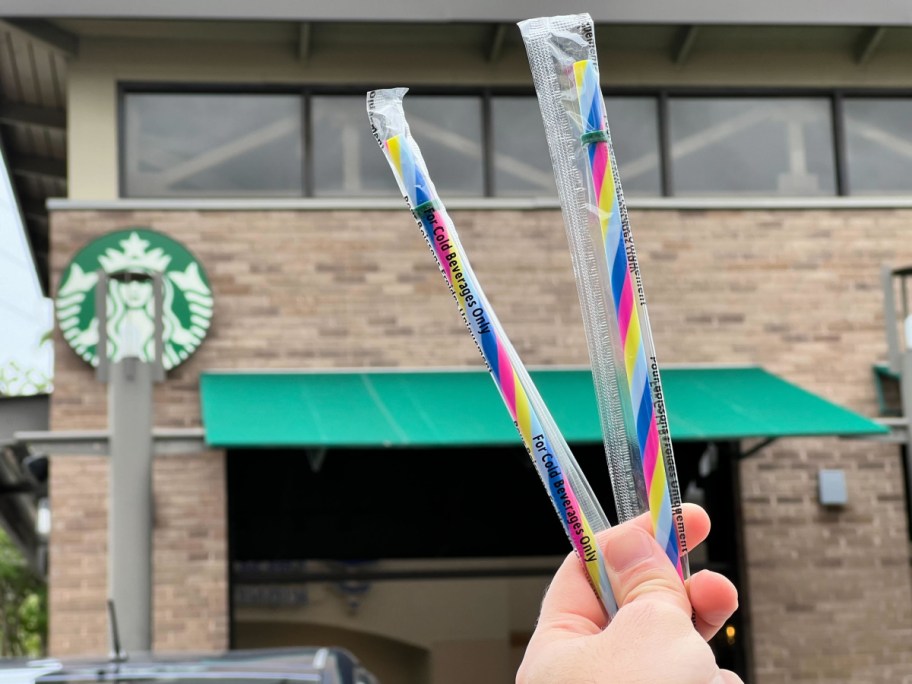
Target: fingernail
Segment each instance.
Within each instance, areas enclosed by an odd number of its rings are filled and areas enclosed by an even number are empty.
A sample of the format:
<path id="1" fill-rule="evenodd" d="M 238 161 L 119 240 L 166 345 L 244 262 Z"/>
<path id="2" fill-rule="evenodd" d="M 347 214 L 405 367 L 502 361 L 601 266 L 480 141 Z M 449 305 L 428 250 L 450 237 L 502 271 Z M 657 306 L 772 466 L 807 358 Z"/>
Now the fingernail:
<path id="1" fill-rule="evenodd" d="M 653 556 L 654 544 L 650 536 L 644 531 L 637 528 L 631 528 L 622 534 L 618 535 L 610 540 L 607 547 L 607 559 L 612 568 L 616 571 L 622 571 Z"/>
<path id="2" fill-rule="evenodd" d="M 733 612 L 723 610 L 721 611 L 709 611 L 700 613 L 700 617 L 709 624 L 717 627 L 723 625 L 731 616 Z"/>
<path id="3" fill-rule="evenodd" d="M 727 680 L 723 676 L 721 672 L 720 672 L 711 680 L 710 684 L 727 684 Z"/>

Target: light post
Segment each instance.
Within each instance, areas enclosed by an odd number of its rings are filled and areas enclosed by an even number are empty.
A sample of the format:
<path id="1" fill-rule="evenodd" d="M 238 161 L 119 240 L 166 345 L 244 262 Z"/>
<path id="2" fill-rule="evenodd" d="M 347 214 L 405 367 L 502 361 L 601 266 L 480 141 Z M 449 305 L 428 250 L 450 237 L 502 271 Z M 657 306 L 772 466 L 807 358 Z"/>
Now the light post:
<path id="1" fill-rule="evenodd" d="M 152 548 L 153 514 L 152 479 L 153 445 L 153 384 L 164 379 L 163 354 L 163 286 L 161 273 L 123 271 L 109 274 L 99 269 L 96 290 L 96 313 L 98 321 L 97 379 L 108 384 L 108 407 L 110 438 L 108 553 L 109 595 L 117 610 L 122 647 L 128 652 L 149 652 L 152 644 Z"/>

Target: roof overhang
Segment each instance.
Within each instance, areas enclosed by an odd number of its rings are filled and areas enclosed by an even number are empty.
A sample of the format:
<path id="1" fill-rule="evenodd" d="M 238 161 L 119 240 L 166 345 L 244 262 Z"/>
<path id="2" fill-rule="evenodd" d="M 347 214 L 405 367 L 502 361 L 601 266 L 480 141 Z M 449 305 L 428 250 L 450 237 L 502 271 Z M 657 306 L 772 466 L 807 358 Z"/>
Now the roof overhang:
<path id="1" fill-rule="evenodd" d="M 296 0 L 261 0 L 255 3 L 245 0 L 159 0 L 145 3 L 115 0 L 5 0 L 1 13 L 3 17 L 228 20 L 356 21 L 401 22 L 513 22 L 531 17 L 555 14 L 555 4 L 546 0 L 502 0 L 494 4 L 486 0 L 463 0 L 457 3 L 440 0 L 391 0 L 381 3 L 373 3 L 362 0 L 337 0 L 331 3 L 303 2 Z M 596 22 L 642 24 L 823 25 L 889 26 L 912 25 L 912 5 L 894 0 L 769 0 L 763 3 L 746 3 L 727 0 L 694 0 L 684 3 L 674 0 L 616 0 L 609 3 L 598 3 L 589 9 Z M 567 7 L 564 12 L 581 11 L 582 7 Z"/>

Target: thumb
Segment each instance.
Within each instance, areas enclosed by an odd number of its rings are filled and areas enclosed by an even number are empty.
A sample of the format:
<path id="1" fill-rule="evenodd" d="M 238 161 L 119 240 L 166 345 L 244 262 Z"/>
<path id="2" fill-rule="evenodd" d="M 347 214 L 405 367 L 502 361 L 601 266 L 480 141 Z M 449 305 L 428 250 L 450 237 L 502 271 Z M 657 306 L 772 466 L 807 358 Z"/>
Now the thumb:
<path id="1" fill-rule="evenodd" d="M 665 553 L 651 535 L 637 525 L 620 525 L 607 531 L 602 540 L 609 579 L 619 608 L 638 602 L 646 601 L 666 603 L 677 608 L 689 619 L 693 611 L 683 583 Z"/>

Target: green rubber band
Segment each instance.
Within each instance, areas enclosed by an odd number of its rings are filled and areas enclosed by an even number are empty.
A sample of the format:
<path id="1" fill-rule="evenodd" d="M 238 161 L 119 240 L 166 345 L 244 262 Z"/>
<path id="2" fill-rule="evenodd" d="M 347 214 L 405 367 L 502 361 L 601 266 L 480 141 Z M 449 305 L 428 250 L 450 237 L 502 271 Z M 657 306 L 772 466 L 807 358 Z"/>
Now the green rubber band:
<path id="1" fill-rule="evenodd" d="M 581 136 L 581 144 L 586 145 L 596 142 L 609 142 L 609 136 L 607 131 L 603 130 L 598 130 L 596 131 L 589 132 Z"/>
<path id="2" fill-rule="evenodd" d="M 415 207 L 414 210 L 417 213 L 422 213 L 430 208 L 436 208 L 436 204 L 434 200 L 429 200 Z"/>

